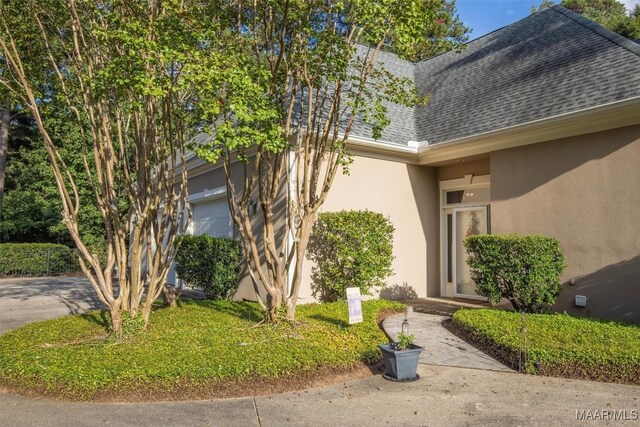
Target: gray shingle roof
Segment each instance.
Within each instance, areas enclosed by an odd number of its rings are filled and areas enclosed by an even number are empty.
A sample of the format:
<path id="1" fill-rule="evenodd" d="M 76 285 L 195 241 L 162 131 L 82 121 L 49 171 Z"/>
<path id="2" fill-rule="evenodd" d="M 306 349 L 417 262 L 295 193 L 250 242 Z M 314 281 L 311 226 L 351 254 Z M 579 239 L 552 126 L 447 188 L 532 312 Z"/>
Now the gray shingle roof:
<path id="1" fill-rule="evenodd" d="M 392 143 L 406 144 L 410 140 L 416 140 L 417 135 L 415 127 L 414 108 L 400 105 L 384 101 L 383 103 L 387 110 L 387 116 L 391 122 L 384 130 L 380 140 L 385 142 Z M 383 51 L 377 53 L 376 62 L 396 77 L 405 78 L 415 81 L 414 76 L 415 65 L 399 58 L 395 54 Z M 355 119 L 351 134 L 371 139 L 371 126 L 359 119 Z M 360 50 L 366 50 L 366 48 L 360 48 Z"/>
<path id="2" fill-rule="evenodd" d="M 587 19 L 559 6 L 555 6 L 533 14 L 522 20 L 470 42 L 462 53 L 449 52 L 415 64 L 409 64 L 390 54 L 385 54 L 382 59 L 388 69 L 406 72 L 407 67 L 413 67 L 415 83 L 422 93 L 430 94 L 430 104 L 410 110 L 395 106 L 388 111 L 392 124 L 384 133 L 382 140 L 405 144 L 410 140 L 426 141 L 430 144 L 437 144 L 481 133 L 640 96 L 640 45 L 622 37 Z M 355 135 L 367 136 L 365 127 L 353 130 Z"/>

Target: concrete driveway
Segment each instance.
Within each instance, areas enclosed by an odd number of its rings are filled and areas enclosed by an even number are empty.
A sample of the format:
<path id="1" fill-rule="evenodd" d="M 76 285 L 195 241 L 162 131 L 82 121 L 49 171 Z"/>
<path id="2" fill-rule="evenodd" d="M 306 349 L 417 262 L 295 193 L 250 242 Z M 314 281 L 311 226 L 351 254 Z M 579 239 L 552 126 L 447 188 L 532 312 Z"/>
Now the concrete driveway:
<path id="1" fill-rule="evenodd" d="M 83 312 L 92 309 L 104 307 L 97 297 L 95 292 L 85 277 L 49 277 L 40 278 L 0 279 L 0 333 L 17 328 L 31 322 L 50 319 Z"/>
<path id="2" fill-rule="evenodd" d="M 273 395 L 207 401 L 105 404 L 55 401 L 3 394 L 0 389 L 0 425 L 9 427 L 36 426 L 252 426 L 260 427 L 277 426 L 367 426 L 524 426 L 639 425 L 640 387 L 525 375 L 514 373 L 429 365 L 419 365 L 420 381 L 408 383 L 386 382 L 380 375 L 326 387 Z"/>

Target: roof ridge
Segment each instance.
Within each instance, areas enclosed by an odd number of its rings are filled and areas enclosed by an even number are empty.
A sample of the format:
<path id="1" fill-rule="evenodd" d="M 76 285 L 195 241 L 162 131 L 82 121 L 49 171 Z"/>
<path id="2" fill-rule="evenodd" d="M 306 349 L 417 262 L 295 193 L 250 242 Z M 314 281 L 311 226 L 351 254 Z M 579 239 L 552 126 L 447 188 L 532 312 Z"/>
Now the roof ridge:
<path id="1" fill-rule="evenodd" d="M 536 11 L 516 21 L 495 29 L 478 37 L 468 41 L 464 43 L 465 48 L 472 44 L 477 42 L 482 39 L 507 28 L 531 17 L 535 14 L 542 12 L 551 7 L 547 7 Z M 427 62 L 438 57 L 455 51 L 451 50 L 450 51 L 446 51 L 415 62 L 414 64 L 416 65 Z"/>
<path id="2" fill-rule="evenodd" d="M 467 41 L 463 44 L 464 48 L 459 51 L 455 50 L 450 50 L 442 52 L 421 60 L 414 62 L 414 65 L 425 63 L 431 60 L 450 53 L 454 52 L 459 53 L 465 50 L 469 45 L 478 41 L 485 37 L 495 33 L 508 27 L 526 18 L 526 17 L 520 20 L 515 22 L 496 29 L 482 35 L 472 40 Z"/>
<path id="3" fill-rule="evenodd" d="M 598 23 L 574 12 L 559 5 L 554 5 L 548 8 L 563 15 L 613 43 L 618 45 L 639 56 L 640 56 L 640 45 L 612 31 Z"/>

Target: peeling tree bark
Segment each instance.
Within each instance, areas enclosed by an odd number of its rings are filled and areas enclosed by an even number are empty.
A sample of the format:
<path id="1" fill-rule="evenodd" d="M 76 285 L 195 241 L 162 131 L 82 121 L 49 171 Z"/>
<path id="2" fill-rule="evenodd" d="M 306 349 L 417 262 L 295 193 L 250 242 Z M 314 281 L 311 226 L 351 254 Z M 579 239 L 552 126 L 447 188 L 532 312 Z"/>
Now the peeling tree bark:
<path id="1" fill-rule="evenodd" d="M 3 101 L 3 106 L 0 115 L 0 220 L 2 217 L 2 212 L 5 181 L 6 166 L 8 150 L 9 131 L 11 118 L 11 103 L 8 97 Z"/>
<path id="2" fill-rule="evenodd" d="M 58 24 L 65 27 L 60 29 L 41 19 L 36 10 L 32 16 L 42 49 L 54 78 L 57 92 L 77 120 L 86 150 L 77 154 L 83 158 L 87 177 L 92 186 L 96 204 L 103 219 L 107 250 L 106 261 L 102 261 L 83 240 L 79 227 L 81 202 L 75 182 L 73 173 L 64 162 L 47 128 L 37 81 L 23 61 L 24 57 L 16 40 L 5 32 L 0 39 L 0 49 L 13 82 L 1 81 L 21 97 L 20 101 L 33 115 L 48 155 L 62 204 L 62 220 L 74 241 L 79 258 L 80 267 L 101 300 L 110 312 L 113 332 L 117 337 L 122 334 L 124 322 L 141 316 L 146 327 L 154 303 L 162 292 L 175 251 L 175 238 L 181 226 L 191 220 L 188 202 L 185 148 L 187 123 L 179 118 L 185 101 L 179 89 L 149 93 L 132 87 L 116 88 L 96 86 L 96 76 L 108 69 L 107 64 L 124 54 L 120 45 L 106 45 L 96 31 L 98 27 L 106 34 L 113 30 L 110 22 L 94 9 L 92 4 L 68 0 L 64 10 L 54 11 L 66 15 Z M 158 32 L 153 30 L 155 21 L 164 17 L 166 12 L 161 4 L 150 2 L 144 7 L 134 10 L 122 5 L 122 18 L 141 19 L 149 26 L 148 43 L 157 42 Z M 140 50 L 149 80 L 168 78 L 167 67 L 161 52 Z M 174 81 L 165 81 L 166 87 L 173 88 Z M 121 212 L 124 204 L 129 206 L 127 212 Z M 141 12 L 146 16 L 128 15 Z"/>

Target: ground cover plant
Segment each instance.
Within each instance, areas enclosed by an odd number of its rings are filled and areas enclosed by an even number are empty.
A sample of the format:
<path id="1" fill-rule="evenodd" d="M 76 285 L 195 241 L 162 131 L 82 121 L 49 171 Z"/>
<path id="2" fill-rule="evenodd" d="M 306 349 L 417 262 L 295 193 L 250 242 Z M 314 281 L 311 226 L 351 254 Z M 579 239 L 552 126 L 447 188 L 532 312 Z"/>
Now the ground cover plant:
<path id="1" fill-rule="evenodd" d="M 565 314 L 529 314 L 525 316 L 526 340 L 528 351 L 528 372 L 545 375 L 613 382 L 640 384 L 640 327 L 636 325 L 594 319 L 573 317 Z M 514 369 L 518 369 L 519 350 L 522 346 L 521 333 L 523 324 L 519 313 L 504 310 L 486 309 L 461 309 L 454 314 L 451 325 L 452 329 L 464 338 Z"/>
<path id="2" fill-rule="evenodd" d="M 184 301 L 178 308 L 154 310 L 151 315 L 153 320 L 147 332 L 122 340 L 115 340 L 107 335 L 108 312 L 95 312 L 31 324 L 0 336 L 0 385 L 24 393 L 32 393 L 78 400 L 119 400 L 188 399 L 272 392 L 310 385 L 309 381 L 336 373 L 346 374 L 363 369 L 364 364 L 378 362 L 380 355 L 376 345 L 387 340 L 377 321 L 386 313 L 403 311 L 404 306 L 394 302 L 376 300 L 363 303 L 364 323 L 349 326 L 347 321 L 348 311 L 345 302 L 303 305 L 299 307 L 299 323 L 255 326 L 264 317 L 258 304 L 245 302 L 213 301 Z"/>

